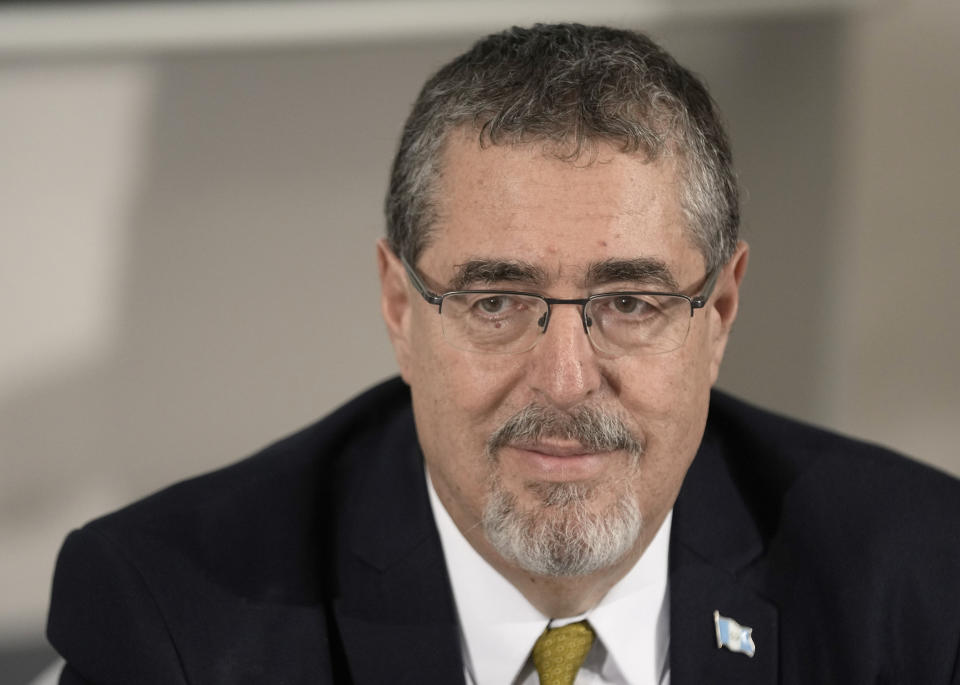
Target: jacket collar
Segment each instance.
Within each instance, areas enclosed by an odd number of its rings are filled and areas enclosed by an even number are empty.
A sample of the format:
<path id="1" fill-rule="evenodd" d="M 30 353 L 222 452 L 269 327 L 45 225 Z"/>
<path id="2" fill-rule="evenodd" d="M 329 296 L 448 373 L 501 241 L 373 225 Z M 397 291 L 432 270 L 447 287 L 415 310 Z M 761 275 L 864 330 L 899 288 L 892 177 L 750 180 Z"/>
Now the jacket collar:
<path id="1" fill-rule="evenodd" d="M 459 629 L 447 572 L 427 493 L 421 455 L 416 438 L 410 409 L 390 421 L 374 442 L 360 445 L 346 454 L 349 464 L 343 505 L 342 538 L 338 544 L 337 594 L 334 609 L 349 672 L 354 683 L 390 683 L 461 682 L 463 675 Z"/>

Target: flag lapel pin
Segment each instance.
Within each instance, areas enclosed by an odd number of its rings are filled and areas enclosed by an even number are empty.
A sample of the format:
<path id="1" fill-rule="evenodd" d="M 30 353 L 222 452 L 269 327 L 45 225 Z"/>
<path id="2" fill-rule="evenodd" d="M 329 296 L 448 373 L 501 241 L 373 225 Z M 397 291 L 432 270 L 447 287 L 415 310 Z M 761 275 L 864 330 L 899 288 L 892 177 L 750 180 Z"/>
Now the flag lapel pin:
<path id="1" fill-rule="evenodd" d="M 744 654 L 751 658 L 755 655 L 756 648 L 752 636 L 752 628 L 740 624 L 734 619 L 721 615 L 715 610 L 713 614 L 716 632 L 717 648 L 725 647 L 730 651 Z"/>

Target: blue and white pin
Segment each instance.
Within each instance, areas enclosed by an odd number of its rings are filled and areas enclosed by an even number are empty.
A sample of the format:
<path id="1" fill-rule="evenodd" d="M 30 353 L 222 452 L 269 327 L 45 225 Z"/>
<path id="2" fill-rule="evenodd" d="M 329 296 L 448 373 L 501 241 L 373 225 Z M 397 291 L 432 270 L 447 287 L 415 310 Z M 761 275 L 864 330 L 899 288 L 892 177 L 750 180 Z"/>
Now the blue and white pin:
<path id="1" fill-rule="evenodd" d="M 741 653 L 751 657 L 755 656 L 756 648 L 752 636 L 752 628 L 740 624 L 734 619 L 720 615 L 716 609 L 713 613 L 716 631 L 717 647 L 721 648 L 725 647 L 732 652 Z"/>

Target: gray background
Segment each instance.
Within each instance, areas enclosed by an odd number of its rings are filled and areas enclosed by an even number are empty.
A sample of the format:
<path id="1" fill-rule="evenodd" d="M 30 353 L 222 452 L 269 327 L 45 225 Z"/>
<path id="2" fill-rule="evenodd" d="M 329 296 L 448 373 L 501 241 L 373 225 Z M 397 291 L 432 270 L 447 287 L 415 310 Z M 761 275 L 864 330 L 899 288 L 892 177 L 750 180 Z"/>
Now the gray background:
<path id="1" fill-rule="evenodd" d="M 0 675 L 18 667 L 9 655 L 26 655 L 28 671 L 49 655 L 37 652 L 56 549 L 70 528 L 177 479 L 227 463 L 302 425 L 395 370 L 378 311 L 373 245 L 382 230 L 381 205 L 389 164 L 403 119 L 424 77 L 486 30 L 482 28 L 426 35 L 204 48 L 0 52 L 0 367 Z M 955 206 L 960 177 L 960 4 L 946 0 L 865 4 L 848 11 L 733 11 L 624 21 L 649 31 L 706 80 L 725 112 L 745 193 L 744 234 L 753 249 L 742 306 L 720 385 L 752 401 L 837 430 L 890 445 L 958 474 L 958 340 L 959 245 Z"/>

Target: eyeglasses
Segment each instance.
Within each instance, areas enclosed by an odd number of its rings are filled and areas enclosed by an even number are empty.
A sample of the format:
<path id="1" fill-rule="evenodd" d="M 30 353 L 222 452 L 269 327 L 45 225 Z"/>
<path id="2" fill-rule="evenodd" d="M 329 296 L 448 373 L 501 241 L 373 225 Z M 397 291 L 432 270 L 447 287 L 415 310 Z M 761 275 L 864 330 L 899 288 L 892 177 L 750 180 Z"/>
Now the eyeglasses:
<path id="1" fill-rule="evenodd" d="M 499 290 L 459 290 L 438 294 L 431 292 L 415 269 L 401 256 L 402 262 L 414 287 L 428 303 L 438 306 L 444 340 L 456 348 L 483 353 L 515 354 L 528 351 L 535 346 L 547 329 L 553 305 L 580 305 L 583 329 L 596 350 L 613 356 L 655 354 L 673 351 L 682 346 L 687 336 L 694 311 L 704 307 L 713 290 L 720 270 L 716 268 L 708 274 L 701 294 L 693 297 L 678 293 L 639 291 L 600 293 L 581 299 L 558 299 L 527 292 Z"/>

